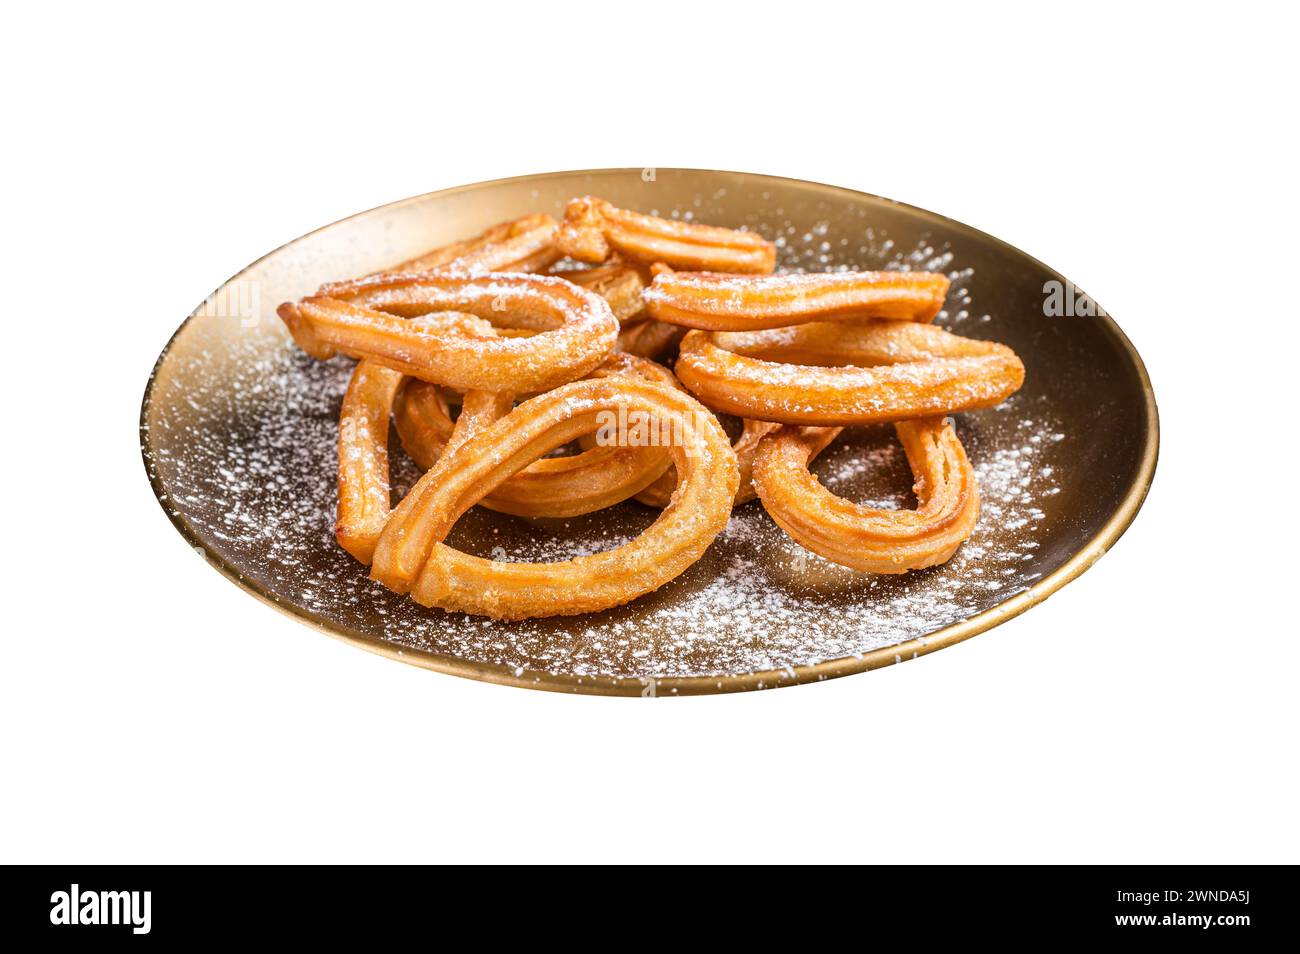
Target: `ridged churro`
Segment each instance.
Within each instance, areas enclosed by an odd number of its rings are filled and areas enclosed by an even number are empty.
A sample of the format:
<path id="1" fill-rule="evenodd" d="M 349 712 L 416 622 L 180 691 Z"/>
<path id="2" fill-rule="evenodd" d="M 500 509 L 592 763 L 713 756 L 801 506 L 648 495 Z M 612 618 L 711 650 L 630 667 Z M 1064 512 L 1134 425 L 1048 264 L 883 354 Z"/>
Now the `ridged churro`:
<path id="1" fill-rule="evenodd" d="M 369 563 L 376 543 L 388 519 L 391 508 L 388 445 L 390 411 L 402 380 L 401 373 L 368 361 L 361 361 L 356 366 L 342 403 L 339 422 L 338 504 L 335 529 L 336 538 L 342 547 L 363 563 Z"/>
<path id="2" fill-rule="evenodd" d="M 754 233 L 662 218 L 617 208 L 603 199 L 587 196 L 572 200 L 566 209 L 565 217 L 554 242 L 563 253 L 581 261 L 593 263 L 603 262 L 614 252 L 643 264 L 663 263 L 673 268 L 767 274 L 774 270 L 776 250 L 774 244 Z"/>
<path id="3" fill-rule="evenodd" d="M 739 479 L 735 456 L 722 428 L 684 392 L 623 377 L 578 381 L 532 399 L 473 437 L 423 477 L 387 525 L 376 551 L 373 576 L 392 588 L 407 592 L 424 605 L 509 619 L 591 612 L 625 603 L 668 582 L 700 557 L 726 523 Z M 679 490 L 656 522 L 636 540 L 609 551 L 552 564 L 504 563 L 461 554 L 441 542 L 462 513 L 501 483 L 549 451 L 599 427 L 602 412 L 617 414 L 621 410 L 677 421 L 682 440 L 668 448 L 680 478 Z"/>
<path id="4" fill-rule="evenodd" d="M 643 296 L 650 316 L 660 321 L 700 330 L 727 331 L 756 330 L 843 319 L 883 318 L 930 322 L 943 306 L 950 281 L 943 275 L 929 272 L 878 271 L 751 276 L 660 270 Z"/>
<path id="5" fill-rule="evenodd" d="M 979 500 L 974 471 L 950 422 L 942 417 L 896 423 L 895 427 L 916 480 L 914 488 L 918 503 L 916 510 L 889 510 L 862 506 L 830 493 L 808 470 L 808 462 L 833 434 L 828 428 L 786 426 L 762 439 L 754 463 L 754 486 L 768 513 L 796 542 L 831 561 L 865 572 L 893 574 L 946 562 L 973 530 L 979 514 Z"/>
<path id="6" fill-rule="evenodd" d="M 680 381 L 708 407 L 740 417 L 802 425 L 829 426 L 890 422 L 994 406 L 1020 387 L 1025 367 L 1006 345 L 956 336 L 932 325 L 883 320 L 860 323 L 817 323 L 757 332 L 690 332 L 683 340 L 675 370 Z"/>
<path id="7" fill-rule="evenodd" d="M 619 326 L 603 298 L 558 278 L 524 274 L 460 275 L 428 272 L 422 275 L 385 275 L 325 286 L 319 295 L 281 306 L 278 312 L 303 350 L 322 360 L 338 353 L 368 359 L 421 379 L 463 390 L 538 392 L 581 377 L 599 365 L 614 350 Z M 482 323 L 538 332 L 528 337 L 498 336 Z M 403 319 L 421 316 L 420 323 Z"/>
<path id="8" fill-rule="evenodd" d="M 571 517 L 600 510 L 636 495 L 649 484 L 658 480 L 669 466 L 669 452 L 663 447 L 598 446 L 593 443 L 578 454 L 540 459 L 516 473 L 479 502 L 489 509 L 526 517 Z M 445 400 L 434 386 L 416 380 L 407 384 L 399 401 L 396 418 L 405 451 L 426 470 L 432 468 L 443 454 L 453 426 Z M 673 388 L 680 388 L 671 372 L 656 363 L 625 354 L 615 354 L 588 376 L 592 379 L 626 377 Z"/>

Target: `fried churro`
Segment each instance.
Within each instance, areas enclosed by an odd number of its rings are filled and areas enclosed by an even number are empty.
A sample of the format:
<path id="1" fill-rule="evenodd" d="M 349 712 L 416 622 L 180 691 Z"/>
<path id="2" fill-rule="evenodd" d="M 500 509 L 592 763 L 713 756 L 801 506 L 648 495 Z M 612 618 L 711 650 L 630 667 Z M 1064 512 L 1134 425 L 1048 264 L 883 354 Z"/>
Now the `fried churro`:
<path id="1" fill-rule="evenodd" d="M 691 332 L 684 338 L 675 368 L 679 380 L 708 407 L 740 417 L 794 424 L 826 426 L 891 422 L 994 406 L 1021 387 L 1025 367 L 1011 349 L 998 343 L 960 337 L 931 325 L 875 319 L 864 323 L 816 323 L 759 332 Z"/>
<path id="2" fill-rule="evenodd" d="M 718 331 L 756 330 L 843 319 L 883 318 L 929 322 L 943 306 L 950 280 L 938 273 L 880 271 L 751 276 L 660 270 L 643 296 L 650 316 L 660 321 L 695 329 Z"/>
<path id="3" fill-rule="evenodd" d="M 739 480 L 734 452 L 721 427 L 684 392 L 620 376 L 576 382 L 531 399 L 464 443 L 423 477 L 390 520 L 376 550 L 373 577 L 426 605 L 508 619 L 591 612 L 619 605 L 662 586 L 698 559 L 726 522 Z M 620 410 L 677 421 L 682 440 L 669 448 L 681 483 L 673 501 L 650 528 L 633 542 L 609 551 L 552 564 L 507 563 L 468 556 L 441 543 L 459 516 L 515 473 L 553 449 L 599 427 L 601 412 L 617 414 Z"/>
<path id="4" fill-rule="evenodd" d="M 946 562 L 974 529 L 980 507 L 974 471 L 950 421 L 940 417 L 896 423 L 895 427 L 916 480 L 914 490 L 919 504 L 915 510 L 887 510 L 855 504 L 826 490 L 808 470 L 809 459 L 834 435 L 826 428 L 785 426 L 761 441 L 754 463 L 754 486 L 768 513 L 796 542 L 831 561 L 865 572 L 895 574 Z"/>
<path id="5" fill-rule="evenodd" d="M 772 272 L 775 264 L 776 246 L 755 233 L 656 217 L 617 208 L 603 199 L 587 196 L 572 200 L 567 207 L 564 220 L 555 238 L 557 249 L 577 260 L 592 263 L 604 262 L 614 251 L 626 258 L 646 264 L 663 263 L 673 268 L 763 274 Z"/>

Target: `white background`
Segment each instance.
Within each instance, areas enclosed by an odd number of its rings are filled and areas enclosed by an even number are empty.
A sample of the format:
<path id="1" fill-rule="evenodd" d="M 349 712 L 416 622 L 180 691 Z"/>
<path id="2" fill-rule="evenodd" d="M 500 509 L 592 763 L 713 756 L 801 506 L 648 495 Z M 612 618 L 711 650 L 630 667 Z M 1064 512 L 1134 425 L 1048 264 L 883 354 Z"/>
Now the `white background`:
<path id="1" fill-rule="evenodd" d="M 44 7 L 10 10 L 4 62 L 6 322 L 3 622 L 0 664 L 0 860 L 44 862 L 466 860 L 767 860 L 1131 862 L 1297 861 L 1295 459 L 1295 23 L 1240 2 L 1215 13 L 1088 3 L 1069 14 L 1041 4 L 984 11 L 969 5 L 748 4 L 718 15 L 706 4 L 365 4 Z M 649 703 L 529 692 L 439 676 L 356 651 L 276 614 L 224 580 L 186 546 L 153 498 L 138 455 L 137 414 L 147 373 L 173 329 L 205 294 L 250 261 L 295 236 L 358 210 L 442 187 L 528 172 L 600 166 L 690 166 L 759 171 L 845 185 L 933 209 L 997 235 L 1064 272 L 1114 314 L 1146 359 L 1162 411 L 1162 455 L 1151 496 L 1132 528 L 1097 566 L 1044 604 L 991 633 L 908 665 L 801 689 Z"/>

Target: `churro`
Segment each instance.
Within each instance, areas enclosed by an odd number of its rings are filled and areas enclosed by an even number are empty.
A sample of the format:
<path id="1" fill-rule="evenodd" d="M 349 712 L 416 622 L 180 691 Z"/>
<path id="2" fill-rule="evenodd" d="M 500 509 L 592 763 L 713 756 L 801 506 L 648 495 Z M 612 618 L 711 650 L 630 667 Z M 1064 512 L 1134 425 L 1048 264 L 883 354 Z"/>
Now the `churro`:
<path id="1" fill-rule="evenodd" d="M 463 443 L 422 478 L 388 524 L 376 550 L 373 576 L 393 589 L 408 591 L 422 604 L 507 619 L 592 612 L 624 603 L 664 585 L 697 560 L 727 521 L 739 479 L 735 456 L 722 428 L 684 392 L 623 377 L 578 381 L 532 399 Z M 675 421 L 682 439 L 669 448 L 680 482 L 676 495 L 654 524 L 635 540 L 612 550 L 552 564 L 508 563 L 468 556 L 441 543 L 462 513 L 512 475 L 551 450 L 601 426 L 601 414 L 621 412 Z"/>
<path id="2" fill-rule="evenodd" d="M 882 318 L 930 322 L 943 306 L 950 280 L 938 273 L 885 271 L 771 275 L 736 275 L 660 270 L 643 296 L 650 316 L 660 321 L 700 330 L 727 331 L 759 330 L 832 320 Z"/>
<path id="3" fill-rule="evenodd" d="M 739 417 L 793 424 L 824 426 L 891 422 L 994 406 L 1019 388 L 1024 378 L 1023 364 L 1011 349 L 998 343 L 960 337 L 932 325 L 884 320 L 857 323 L 813 323 L 788 328 L 750 332 L 691 332 L 684 338 L 675 370 L 680 381 L 707 406 Z"/>
<path id="4" fill-rule="evenodd" d="M 301 348 L 321 360 L 339 353 L 372 360 L 411 376 L 463 390 L 538 392 L 581 377 L 599 365 L 614 350 L 619 326 L 604 299 L 558 278 L 524 274 L 460 275 L 429 272 L 422 275 L 382 275 L 323 287 L 319 295 L 281 306 L 278 311 Z M 484 323 L 538 332 L 526 337 L 498 336 Z M 421 316 L 422 322 L 403 320 Z"/>
<path id="5" fill-rule="evenodd" d="M 895 427 L 916 480 L 914 488 L 918 503 L 916 510 L 889 510 L 862 506 L 830 493 L 808 470 L 809 459 L 838 431 L 826 428 L 785 426 L 761 441 L 754 463 L 754 486 L 768 513 L 796 542 L 831 561 L 865 572 L 893 574 L 946 562 L 974 529 L 980 507 L 974 471 L 950 422 L 942 417 L 896 423 Z"/>
<path id="6" fill-rule="evenodd" d="M 593 512 L 626 500 L 660 479 L 670 465 L 667 448 L 651 446 L 643 447 L 598 446 L 593 441 L 580 453 L 537 460 L 507 479 L 479 502 L 489 509 L 526 517 L 568 517 Z M 399 435 L 408 454 L 426 470 L 435 466 L 454 427 L 444 398 L 434 386 L 414 380 L 407 385 L 398 401 L 396 417 Z M 625 354 L 615 354 L 588 376 L 593 379 L 627 377 L 672 388 L 680 387 L 671 372 L 656 363 Z"/>
<path id="7" fill-rule="evenodd" d="M 369 563 L 376 543 L 388 519 L 391 507 L 388 450 L 389 419 L 395 396 L 402 382 L 401 373 L 368 361 L 362 361 L 357 364 L 344 397 L 339 420 L 338 504 L 335 530 L 336 538 L 342 547 L 363 563 Z"/>
<path id="8" fill-rule="evenodd" d="M 587 196 L 572 200 L 566 209 L 565 218 L 555 237 L 556 247 L 576 260 L 592 263 L 604 262 L 613 252 L 644 264 L 663 263 L 673 268 L 765 274 L 773 271 L 776 251 L 774 244 L 754 233 L 656 217 L 617 208 L 603 199 Z"/>

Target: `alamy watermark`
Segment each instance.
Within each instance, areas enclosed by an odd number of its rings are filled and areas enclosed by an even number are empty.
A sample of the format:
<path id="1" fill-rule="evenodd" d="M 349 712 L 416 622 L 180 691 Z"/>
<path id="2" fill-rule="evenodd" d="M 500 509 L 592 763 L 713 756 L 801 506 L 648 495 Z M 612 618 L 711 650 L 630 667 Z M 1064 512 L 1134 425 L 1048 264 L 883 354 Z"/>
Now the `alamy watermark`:
<path id="1" fill-rule="evenodd" d="M 1043 284 L 1044 299 L 1043 312 L 1046 317 L 1092 317 L 1107 316 L 1105 310 L 1086 294 L 1071 283 L 1050 280 Z"/>
<path id="2" fill-rule="evenodd" d="M 243 328 L 256 327 L 260 321 L 260 288 L 257 282 L 234 280 L 223 286 L 207 298 L 196 311 L 197 316 L 238 320 Z"/>
<path id="3" fill-rule="evenodd" d="M 67 891 L 56 891 L 50 896 L 51 908 L 49 918 L 52 925 L 129 926 L 135 935 L 148 934 L 151 929 L 151 891 L 100 891 L 84 890 L 74 882 Z"/>
<path id="4" fill-rule="evenodd" d="M 599 446 L 614 447 L 683 447 L 688 457 L 696 456 L 698 442 L 688 440 L 689 434 L 702 432 L 715 422 L 710 412 L 701 410 L 688 413 L 656 413 L 619 406 L 617 410 L 601 410 L 596 415 L 595 443 Z"/>

